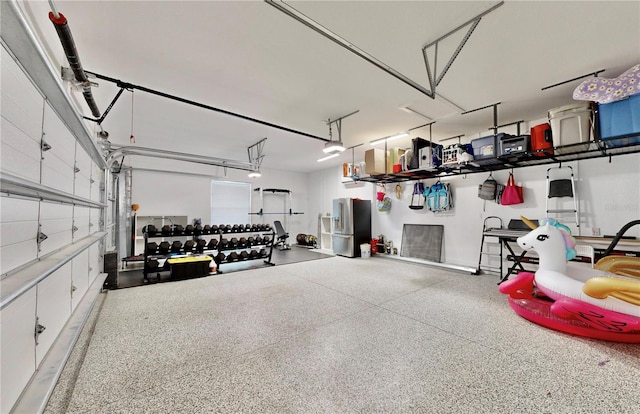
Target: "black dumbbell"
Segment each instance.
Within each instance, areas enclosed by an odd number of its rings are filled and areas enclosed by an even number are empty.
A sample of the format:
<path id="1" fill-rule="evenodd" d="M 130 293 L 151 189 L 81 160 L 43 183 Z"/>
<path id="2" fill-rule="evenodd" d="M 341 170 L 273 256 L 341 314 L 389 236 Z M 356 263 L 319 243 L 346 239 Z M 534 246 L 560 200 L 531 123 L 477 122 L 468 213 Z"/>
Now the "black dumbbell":
<path id="1" fill-rule="evenodd" d="M 179 253 L 182 247 L 182 242 L 178 240 L 175 240 L 171 245 L 171 252 L 173 253 Z"/>
<path id="2" fill-rule="evenodd" d="M 253 259 L 258 257 L 259 256 L 259 252 L 254 249 L 250 251 L 250 257 Z"/>
<path id="3" fill-rule="evenodd" d="M 249 258 L 249 254 L 248 252 L 243 250 L 244 251 L 240 252 L 240 259 L 243 260 L 247 260 Z"/>
<path id="4" fill-rule="evenodd" d="M 237 252 L 232 252 L 229 254 L 228 261 L 230 262 L 237 261 L 239 260 L 239 256 Z"/>
<path id="5" fill-rule="evenodd" d="M 261 245 L 263 242 L 263 240 L 261 236 L 257 236 L 256 238 L 255 236 L 255 245 Z"/>
<path id="6" fill-rule="evenodd" d="M 192 225 L 186 225 L 184 229 L 184 234 L 187 235 L 192 235 L 194 232 L 194 226 Z"/>
<path id="7" fill-rule="evenodd" d="M 196 252 L 201 253 L 203 252 L 207 244 L 206 240 L 202 239 L 198 239 L 196 243 Z"/>
<path id="8" fill-rule="evenodd" d="M 184 244 L 184 248 L 183 246 L 185 252 L 192 252 L 194 248 L 195 244 L 195 241 L 191 240 L 187 240 Z"/>
<path id="9" fill-rule="evenodd" d="M 174 235 L 180 235 L 184 234 L 184 228 L 182 225 L 178 224 L 174 224 L 172 227 L 172 231 Z"/>
<path id="10" fill-rule="evenodd" d="M 147 260 L 146 264 L 147 270 L 154 270 L 158 269 L 159 265 L 159 264 L 158 260 L 154 258 L 151 258 Z"/>
<path id="11" fill-rule="evenodd" d="M 219 234 L 220 232 L 219 227 L 216 225 L 211 225 L 211 234 Z"/>
<path id="12" fill-rule="evenodd" d="M 219 264 L 224 262 L 226 257 L 224 253 L 220 252 L 215 258 L 216 263 L 218 263 Z"/>
<path id="13" fill-rule="evenodd" d="M 199 224 L 194 227 L 194 235 L 196 235 L 197 236 L 202 234 L 203 233 L 203 229 L 202 225 Z"/>
<path id="14" fill-rule="evenodd" d="M 220 241 L 220 248 L 227 248 L 229 243 L 228 239 L 224 238 L 223 237 Z"/>
<path id="15" fill-rule="evenodd" d="M 247 247 L 247 239 L 243 237 L 241 237 L 238 241 L 238 247 L 242 248 Z"/>
<path id="16" fill-rule="evenodd" d="M 202 232 L 204 234 L 211 234 L 211 225 L 207 225 L 209 224 L 205 225 L 204 226 Z"/>
<path id="17" fill-rule="evenodd" d="M 254 242 L 254 238 L 250 236 L 250 237 L 247 238 L 247 247 L 249 247 L 253 245 L 255 241 Z"/>
<path id="18" fill-rule="evenodd" d="M 263 239 L 263 244 L 268 244 L 270 240 L 271 240 L 269 236 L 264 236 Z"/>
<path id="19" fill-rule="evenodd" d="M 211 239 L 208 244 L 207 247 L 209 250 L 215 250 L 217 247 L 218 243 L 218 239 L 214 239 L 216 238 L 212 239 Z"/>
<path id="20" fill-rule="evenodd" d="M 158 248 L 158 246 L 156 242 L 148 242 L 146 245 L 146 254 L 155 254 Z"/>
<path id="21" fill-rule="evenodd" d="M 150 224 L 149 225 L 145 225 L 142 230 L 143 233 L 146 233 L 151 236 L 155 235 L 158 232 L 156 227 L 154 225 Z"/>
<path id="22" fill-rule="evenodd" d="M 170 225 L 164 225 L 161 230 L 163 235 L 171 235 L 172 231 L 172 226 Z"/>
<path id="23" fill-rule="evenodd" d="M 262 257 L 266 257 L 267 255 L 267 250 L 265 249 L 261 249 L 260 252 L 260 256 Z"/>
<path id="24" fill-rule="evenodd" d="M 171 245 L 166 241 L 164 241 L 160 243 L 158 247 L 160 255 L 161 254 L 168 254 L 170 250 Z"/>
<path id="25" fill-rule="evenodd" d="M 233 232 L 232 231 L 232 226 L 230 225 L 226 225 L 224 228 L 224 232 L 227 233 Z"/>

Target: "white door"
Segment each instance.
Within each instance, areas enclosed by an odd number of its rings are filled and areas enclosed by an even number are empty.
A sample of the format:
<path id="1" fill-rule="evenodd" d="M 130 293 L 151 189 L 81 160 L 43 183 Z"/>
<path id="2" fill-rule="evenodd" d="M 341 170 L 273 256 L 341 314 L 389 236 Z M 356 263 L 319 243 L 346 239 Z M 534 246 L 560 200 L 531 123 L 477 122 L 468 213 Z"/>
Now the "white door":
<path id="1" fill-rule="evenodd" d="M 19 199 L 6 196 L 2 196 L 0 201 L 0 274 L 3 274 L 33 260 L 37 259 L 38 255 L 36 236 L 38 232 L 38 216 L 39 202 L 30 200 Z"/>
<path id="2" fill-rule="evenodd" d="M 46 202 L 41 202 L 40 207 L 40 232 L 46 235 L 46 239 L 40 242 L 39 258 L 66 245 L 72 243 L 73 211 L 73 206 Z"/>
<path id="3" fill-rule="evenodd" d="M 87 249 L 74 258 L 72 262 L 72 267 L 71 276 L 72 280 L 71 287 L 71 295 L 72 305 L 71 312 L 73 312 L 82 298 L 84 297 L 89 285 L 89 250 Z"/>
<path id="4" fill-rule="evenodd" d="M 3 171 L 11 173 L 34 182 L 40 182 L 40 145 L 42 130 L 44 100 L 36 88 L 2 46 L 0 55 L 1 65 L 0 71 L 1 75 L 0 85 L 1 93 L 1 113 L 0 130 L 2 130 L 0 152 L 0 167 Z"/>
<path id="5" fill-rule="evenodd" d="M 39 366 L 48 351 L 67 321 L 71 313 L 71 277 L 72 263 L 68 262 L 37 285 L 36 314 L 39 324 L 45 327 L 44 331 L 38 336 L 36 347 L 36 366 Z"/>
<path id="6" fill-rule="evenodd" d="M 75 142 L 74 137 L 47 103 L 44 111 L 43 134 L 42 139 L 50 148 L 42 153 L 42 184 L 58 189 L 73 195 L 74 184 Z"/>
<path id="7" fill-rule="evenodd" d="M 0 354 L 2 358 L 2 367 L 0 377 L 0 412 L 8 413 L 17 400 L 22 391 L 35 371 L 35 347 L 34 334 L 36 324 L 35 320 L 36 304 L 36 289 L 34 286 L 0 311 Z"/>
<path id="8" fill-rule="evenodd" d="M 97 232 L 100 231 L 100 222 L 102 210 L 97 208 L 92 208 L 90 209 L 89 228 L 89 234 L 92 234 Z"/>

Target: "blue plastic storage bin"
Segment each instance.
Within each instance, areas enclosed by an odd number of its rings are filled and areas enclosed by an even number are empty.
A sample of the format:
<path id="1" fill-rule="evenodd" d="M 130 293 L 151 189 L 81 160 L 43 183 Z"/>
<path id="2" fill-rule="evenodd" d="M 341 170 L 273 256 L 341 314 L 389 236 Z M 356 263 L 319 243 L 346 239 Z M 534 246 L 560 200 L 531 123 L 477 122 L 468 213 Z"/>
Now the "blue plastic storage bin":
<path id="1" fill-rule="evenodd" d="M 600 135 L 601 139 L 605 140 L 607 147 L 615 147 L 640 144 L 640 94 L 635 94 L 626 99 L 612 103 L 599 105 L 599 117 Z M 628 135 L 635 135 L 635 137 L 628 137 Z"/>

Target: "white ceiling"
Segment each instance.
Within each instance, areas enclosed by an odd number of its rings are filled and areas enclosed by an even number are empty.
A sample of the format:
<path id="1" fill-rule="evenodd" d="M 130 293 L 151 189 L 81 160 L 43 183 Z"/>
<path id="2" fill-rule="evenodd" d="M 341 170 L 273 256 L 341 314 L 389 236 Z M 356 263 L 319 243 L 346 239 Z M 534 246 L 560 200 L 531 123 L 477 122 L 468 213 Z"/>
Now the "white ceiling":
<path id="1" fill-rule="evenodd" d="M 84 69 L 120 80 L 328 139 L 327 120 L 360 111 L 342 121 L 342 138 L 346 146 L 366 143 L 355 150 L 355 160 L 361 160 L 369 141 L 422 125 L 428 120 L 398 109 L 407 105 L 437 121 L 433 128 L 434 141 L 464 133 L 467 141 L 494 124 L 490 108 L 463 116 L 460 112 L 500 102 L 498 123 L 544 118 L 548 109 L 572 102 L 571 94 L 579 81 L 543 91 L 543 87 L 601 69 L 607 69 L 601 76 L 614 77 L 640 61 L 640 1 L 509 1 L 484 17 L 435 91 L 439 96 L 434 100 L 267 4 L 259 1 L 55 1 L 56 8 L 67 17 Z M 102 124 L 114 144 L 128 145 L 132 129 L 137 145 L 247 161 L 247 147 L 266 136 L 264 167 L 301 172 L 320 170 L 351 159 L 350 153 L 324 163 L 317 163 L 324 142 L 138 91 L 133 94 L 125 92 Z M 421 48 L 494 5 L 496 1 L 293 1 L 288 4 L 372 56 L 428 89 L 429 85 Z M 62 63 L 63 52 L 47 14 L 49 10 L 47 1 L 21 3 L 52 57 Z M 115 85 L 101 80 L 94 92 L 99 108 L 104 111 L 119 89 Z M 458 44 L 460 34 L 440 44 L 439 68 Z M 428 128 L 412 130 L 412 136 L 428 137 Z M 408 138 L 396 145 L 409 147 Z"/>

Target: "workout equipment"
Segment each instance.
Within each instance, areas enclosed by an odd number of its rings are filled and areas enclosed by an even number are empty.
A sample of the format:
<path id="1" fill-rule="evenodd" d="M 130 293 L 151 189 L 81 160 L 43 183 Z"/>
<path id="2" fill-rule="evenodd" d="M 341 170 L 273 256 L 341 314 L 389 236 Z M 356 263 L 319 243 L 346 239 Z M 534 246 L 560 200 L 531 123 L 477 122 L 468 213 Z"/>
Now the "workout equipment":
<path id="1" fill-rule="evenodd" d="M 276 238 L 274 246 L 278 247 L 281 250 L 289 250 L 290 246 L 287 242 L 289 235 L 284 229 L 281 222 L 276 220 L 274 224 L 276 231 Z M 268 236 L 265 236 L 265 239 L 268 239 Z M 269 241 L 265 240 L 265 244 Z"/>
<path id="2" fill-rule="evenodd" d="M 194 232 L 194 226 L 192 225 L 186 225 L 184 229 L 184 234 L 187 235 L 192 235 Z"/>
<path id="3" fill-rule="evenodd" d="M 219 248 L 225 248 L 229 247 L 229 240 L 225 238 L 222 238 L 220 239 Z"/>
<path id="4" fill-rule="evenodd" d="M 151 224 L 147 224 L 149 225 L 145 225 L 142 229 L 143 234 L 146 233 L 149 235 L 154 235 L 158 233 L 158 231 L 155 225 Z"/>
<path id="5" fill-rule="evenodd" d="M 211 230 L 211 225 L 208 225 L 208 224 L 204 226 L 203 229 L 202 233 L 205 234 L 211 234 L 212 228 Z"/>
<path id="6" fill-rule="evenodd" d="M 158 249 L 158 244 L 155 242 L 148 242 L 146 245 L 146 251 L 147 255 L 156 253 Z"/>
<path id="7" fill-rule="evenodd" d="M 166 241 L 164 241 L 159 244 L 158 249 L 159 253 L 165 255 L 169 253 L 171 245 Z"/>
<path id="8" fill-rule="evenodd" d="M 171 245 L 171 252 L 174 253 L 179 253 L 182 247 L 182 242 L 178 240 L 175 240 Z"/>
<path id="9" fill-rule="evenodd" d="M 192 252 L 194 248 L 195 244 L 195 241 L 191 240 L 187 240 L 184 244 L 183 248 L 185 252 Z"/>
<path id="10" fill-rule="evenodd" d="M 202 239 L 198 239 L 196 243 L 196 252 L 198 253 L 202 253 L 204 250 L 207 244 L 206 240 Z"/>
<path id="11" fill-rule="evenodd" d="M 210 250 L 215 250 L 217 247 L 218 243 L 218 239 L 214 239 L 216 238 L 212 239 L 211 239 L 207 245 L 207 248 Z"/>
<path id="12" fill-rule="evenodd" d="M 164 225 L 161 229 L 162 236 L 163 235 L 167 236 L 171 235 L 172 231 L 172 226 L 170 225 Z"/>
<path id="13" fill-rule="evenodd" d="M 242 251 L 240 254 L 240 259 L 243 260 L 247 260 L 249 257 L 249 253 L 246 251 Z"/>

